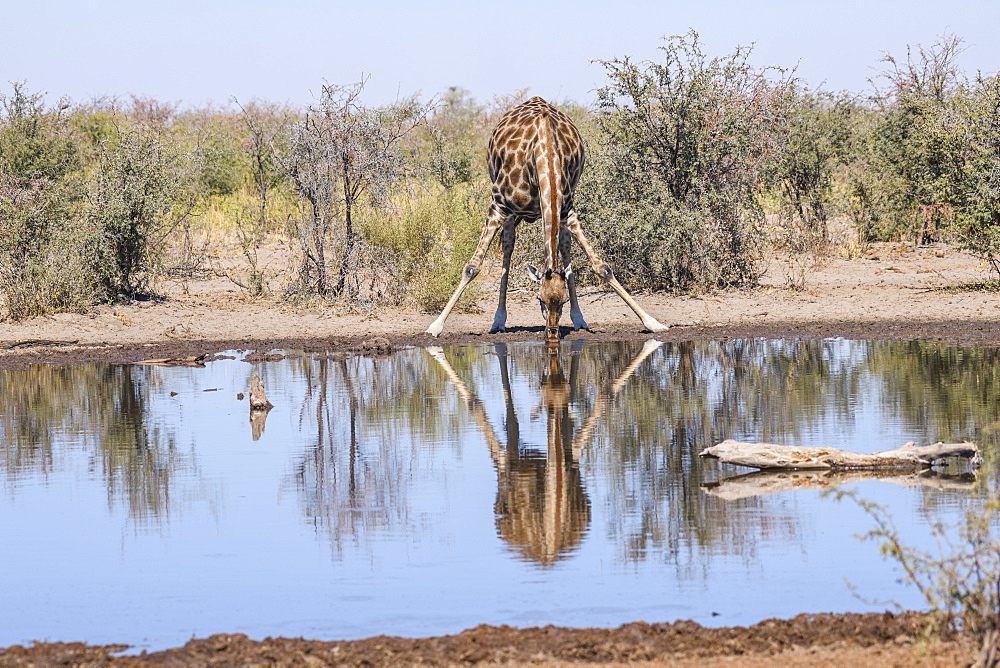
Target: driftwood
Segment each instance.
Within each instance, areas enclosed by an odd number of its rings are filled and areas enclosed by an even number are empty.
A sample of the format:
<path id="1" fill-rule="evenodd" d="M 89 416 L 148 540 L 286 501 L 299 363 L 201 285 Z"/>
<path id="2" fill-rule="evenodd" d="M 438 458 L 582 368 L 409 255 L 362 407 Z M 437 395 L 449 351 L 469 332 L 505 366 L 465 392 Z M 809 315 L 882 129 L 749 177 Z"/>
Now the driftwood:
<path id="1" fill-rule="evenodd" d="M 914 446 L 912 441 L 897 449 L 869 454 L 856 453 L 832 448 L 800 447 L 758 443 L 748 443 L 728 439 L 716 445 L 703 450 L 699 456 L 717 458 L 723 462 L 763 469 L 802 469 L 871 470 L 883 469 L 908 470 L 931 467 L 936 461 L 950 457 L 959 457 L 971 459 L 974 466 L 978 466 L 980 460 L 978 448 L 969 442 L 946 444 L 942 443 L 926 446 Z"/>
<path id="2" fill-rule="evenodd" d="M 250 378 L 249 400 L 250 410 L 249 420 L 251 425 L 252 437 L 254 441 L 259 440 L 264 431 L 267 415 L 274 405 L 267 399 L 262 379 L 255 373 L 251 373 Z"/>
<path id="3" fill-rule="evenodd" d="M 274 407 L 267 398 L 262 379 L 255 373 L 251 373 L 250 378 L 249 401 L 251 410 L 268 410 Z"/>
<path id="4" fill-rule="evenodd" d="M 208 356 L 208 352 L 202 355 L 179 358 L 168 358 L 144 360 L 133 363 L 139 365 L 148 365 L 159 366 L 178 367 L 182 366 L 187 367 L 198 367 L 200 368 L 205 366 L 205 360 Z"/>
<path id="5" fill-rule="evenodd" d="M 774 470 L 758 471 L 700 485 L 704 492 L 728 501 L 791 491 L 814 489 L 827 489 L 844 484 L 869 480 L 878 480 L 911 488 L 922 487 L 940 490 L 969 490 L 975 485 L 976 478 L 974 474 L 946 475 L 928 470 L 910 473 L 901 473 L 897 470 L 829 470 Z"/>

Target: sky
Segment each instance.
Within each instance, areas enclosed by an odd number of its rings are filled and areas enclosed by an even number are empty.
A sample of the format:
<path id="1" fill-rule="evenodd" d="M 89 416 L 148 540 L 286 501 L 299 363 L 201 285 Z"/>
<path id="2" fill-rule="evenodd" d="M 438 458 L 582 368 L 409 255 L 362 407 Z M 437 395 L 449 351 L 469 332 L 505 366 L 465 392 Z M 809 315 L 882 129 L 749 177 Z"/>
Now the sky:
<path id="1" fill-rule="evenodd" d="M 707 56 L 727 56 L 738 46 L 753 44 L 753 65 L 798 67 L 798 75 L 812 89 L 869 93 L 884 51 L 905 59 L 907 45 L 931 46 L 944 32 L 963 38 L 966 48 L 958 63 L 969 74 L 1000 71 L 1000 3 L 996 0 L 885 0 L 818 2 L 803 0 L 686 1 L 608 0 L 482 2 L 478 0 L 342 1 L 300 0 L 177 0 L 163 1 L 75 0 L 0 1 L 0 93 L 8 93 L 12 82 L 25 81 L 30 92 L 43 92 L 51 103 L 65 95 L 75 102 L 132 95 L 193 107 L 256 99 L 296 105 L 310 104 L 324 83 L 347 85 L 368 77 L 361 103 L 376 106 L 414 95 L 427 102 L 453 86 L 468 89 L 480 102 L 525 89 L 554 101 L 594 102 L 596 89 L 608 82 L 600 62 L 626 56 L 638 61 L 659 60 L 664 37 L 698 31 Z"/>

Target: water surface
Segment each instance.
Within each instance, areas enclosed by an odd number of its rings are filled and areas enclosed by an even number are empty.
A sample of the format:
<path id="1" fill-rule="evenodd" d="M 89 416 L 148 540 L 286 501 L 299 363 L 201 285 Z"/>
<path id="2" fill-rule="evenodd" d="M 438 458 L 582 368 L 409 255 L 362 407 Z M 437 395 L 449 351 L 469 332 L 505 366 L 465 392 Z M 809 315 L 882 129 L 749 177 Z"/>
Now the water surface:
<path id="1" fill-rule="evenodd" d="M 94 364 L 64 367 L 38 366 L 0 376 L 0 646 L 37 640 L 122 642 L 153 651 L 219 632 L 339 639 L 385 634 L 428 637 L 486 624 L 596 626 L 691 619 L 707 625 L 734 625 L 809 612 L 882 610 L 853 596 L 845 579 L 870 598 L 923 607 L 916 593 L 896 582 L 901 574 L 856 536 L 872 524 L 853 504 L 832 501 L 815 488 L 760 495 L 761 477 L 696 456 L 702 448 L 727 438 L 874 451 L 904 444 L 969 439 L 994 449 L 998 419 L 998 351 L 937 343 L 832 340 L 744 340 L 674 343 L 566 342 L 554 356 L 538 343 L 412 348 L 384 358 L 296 355 L 251 366 L 239 352 L 200 368 Z M 997 478 L 990 469 L 978 475 L 845 482 L 845 487 L 890 507 L 908 542 L 929 547 L 928 521 L 955 518 L 980 505 Z M 251 418 L 244 393 L 253 371 L 262 376 L 275 409 Z"/>

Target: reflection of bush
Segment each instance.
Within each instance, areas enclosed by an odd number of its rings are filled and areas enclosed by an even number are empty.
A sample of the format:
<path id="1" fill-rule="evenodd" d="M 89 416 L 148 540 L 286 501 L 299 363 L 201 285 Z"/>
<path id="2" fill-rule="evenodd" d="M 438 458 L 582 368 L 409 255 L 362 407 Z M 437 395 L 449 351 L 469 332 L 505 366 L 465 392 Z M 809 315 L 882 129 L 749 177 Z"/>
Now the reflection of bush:
<path id="1" fill-rule="evenodd" d="M 0 468 L 15 482 L 27 474 L 43 476 L 62 468 L 60 457 L 73 447 L 84 447 L 100 465 L 110 501 L 125 499 L 131 518 L 140 522 L 154 520 L 168 513 L 171 487 L 181 462 L 174 448 L 173 434 L 149 423 L 147 400 L 147 368 L 92 364 L 64 367 L 33 365 L 21 370 L 4 372 L 4 382 L 0 382 L 0 404 L 6 409 L 0 413 Z"/>

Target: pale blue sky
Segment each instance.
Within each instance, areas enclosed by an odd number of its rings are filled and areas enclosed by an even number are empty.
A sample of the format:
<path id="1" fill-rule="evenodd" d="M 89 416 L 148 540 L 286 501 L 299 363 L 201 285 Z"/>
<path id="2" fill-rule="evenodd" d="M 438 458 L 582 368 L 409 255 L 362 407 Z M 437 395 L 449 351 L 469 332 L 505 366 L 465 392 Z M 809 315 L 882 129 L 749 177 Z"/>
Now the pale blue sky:
<path id="1" fill-rule="evenodd" d="M 709 56 L 729 54 L 736 45 L 755 43 L 755 65 L 799 66 L 799 74 L 811 87 L 864 92 L 884 50 L 905 57 L 906 44 L 930 46 L 945 30 L 964 38 L 967 48 L 960 62 L 967 72 L 1000 70 L 1000 2 L 989 0 L 922 2 L 918 0 L 848 0 L 812 3 L 802 0 L 657 2 L 638 0 L 579 0 L 572 2 L 513 0 L 489 3 L 470 0 L 356 1 L 172 0 L 165 2 L 51 0 L 3 1 L 0 23 L 0 90 L 9 91 L 9 81 L 27 80 L 29 89 L 84 102 L 92 96 L 137 94 L 192 105 L 258 98 L 279 102 L 306 104 L 324 81 L 346 85 L 370 74 L 363 102 L 377 105 L 416 93 L 426 100 L 457 84 L 483 100 L 523 88 L 553 100 L 593 101 L 593 90 L 605 82 L 603 67 L 590 61 L 628 55 L 639 60 L 655 58 L 663 36 L 698 30 Z"/>

